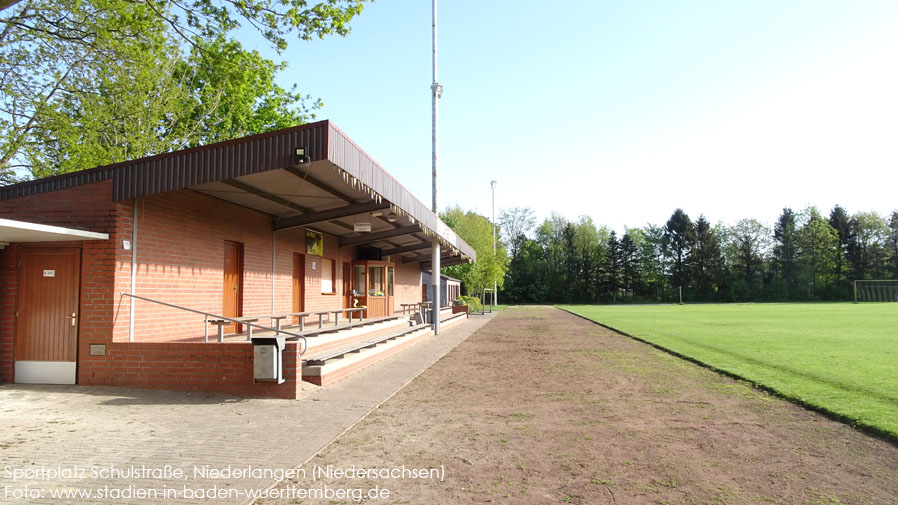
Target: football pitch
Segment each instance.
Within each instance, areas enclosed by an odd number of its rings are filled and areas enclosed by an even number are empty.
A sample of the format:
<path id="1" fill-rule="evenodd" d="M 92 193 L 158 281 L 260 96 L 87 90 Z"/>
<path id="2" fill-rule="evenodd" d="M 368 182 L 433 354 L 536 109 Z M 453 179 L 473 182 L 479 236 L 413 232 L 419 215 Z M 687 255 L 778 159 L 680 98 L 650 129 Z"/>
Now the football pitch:
<path id="1" fill-rule="evenodd" d="M 812 304 L 758 304 L 623 306 L 561 306 L 565 309 L 666 349 L 771 389 L 783 396 L 836 415 L 848 421 L 898 438 L 898 303 L 816 303 Z"/>

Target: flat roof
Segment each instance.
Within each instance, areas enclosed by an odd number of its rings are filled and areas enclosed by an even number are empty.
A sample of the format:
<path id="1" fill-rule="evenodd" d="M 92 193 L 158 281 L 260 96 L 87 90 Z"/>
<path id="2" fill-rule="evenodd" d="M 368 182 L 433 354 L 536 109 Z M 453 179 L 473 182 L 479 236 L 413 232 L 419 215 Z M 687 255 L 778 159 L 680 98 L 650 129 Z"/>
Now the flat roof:
<path id="1" fill-rule="evenodd" d="M 0 219 L 0 247 L 4 247 L 10 243 L 35 242 L 72 241 L 91 240 L 108 240 L 108 234 L 34 223 L 4 219 Z"/>
<path id="2" fill-rule="evenodd" d="M 384 256 L 401 257 L 408 262 L 421 262 L 423 268 L 429 268 L 433 236 L 441 243 L 441 264 L 447 266 L 476 260 L 476 252 L 434 213 L 330 121 L 318 122 L 116 164 L 0 187 L 0 200 L 14 198 L 112 179 L 114 201 L 128 200 L 176 190 L 188 189 L 271 215 L 273 230 L 303 226 L 336 235 L 341 246 L 367 246 L 380 248 Z M 308 157 L 302 164 L 296 155 L 296 148 L 304 148 Z"/>

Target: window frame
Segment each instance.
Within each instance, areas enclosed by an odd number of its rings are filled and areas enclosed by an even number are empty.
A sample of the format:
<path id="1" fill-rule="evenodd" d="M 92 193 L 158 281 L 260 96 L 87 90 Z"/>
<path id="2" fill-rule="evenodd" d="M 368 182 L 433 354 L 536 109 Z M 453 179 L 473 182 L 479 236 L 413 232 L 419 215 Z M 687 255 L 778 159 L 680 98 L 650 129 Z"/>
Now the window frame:
<path id="1" fill-rule="evenodd" d="M 322 268 L 321 269 L 321 295 L 335 295 L 336 291 L 335 259 L 327 258 L 322 258 L 321 261 Z M 330 266 L 330 278 L 329 280 L 331 291 L 325 291 L 325 266 L 326 264 Z"/>

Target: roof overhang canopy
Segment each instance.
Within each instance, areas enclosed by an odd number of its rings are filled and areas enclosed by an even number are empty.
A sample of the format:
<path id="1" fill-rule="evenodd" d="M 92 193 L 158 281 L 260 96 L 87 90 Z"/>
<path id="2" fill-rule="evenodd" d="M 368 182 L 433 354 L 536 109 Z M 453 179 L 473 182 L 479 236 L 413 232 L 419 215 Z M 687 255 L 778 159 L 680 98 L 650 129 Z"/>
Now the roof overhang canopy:
<path id="1" fill-rule="evenodd" d="M 0 219 L 0 249 L 11 243 L 34 242 L 48 242 L 94 240 L 108 240 L 108 234 L 92 232 L 68 228 L 4 219 Z"/>
<path id="2" fill-rule="evenodd" d="M 189 189 L 272 215 L 272 230 L 279 231 L 303 226 L 336 235 L 341 246 L 367 246 L 380 248 L 383 255 L 421 262 L 424 268 L 430 268 L 433 237 L 441 243 L 441 265 L 447 266 L 476 260 L 476 253 L 427 207 L 379 165 L 330 121 L 322 121 L 305 125 L 142 159 L 0 188 L 0 199 L 108 179 L 113 179 L 113 198 L 119 201 L 182 189 Z M 304 148 L 303 157 L 297 156 L 297 148 Z"/>

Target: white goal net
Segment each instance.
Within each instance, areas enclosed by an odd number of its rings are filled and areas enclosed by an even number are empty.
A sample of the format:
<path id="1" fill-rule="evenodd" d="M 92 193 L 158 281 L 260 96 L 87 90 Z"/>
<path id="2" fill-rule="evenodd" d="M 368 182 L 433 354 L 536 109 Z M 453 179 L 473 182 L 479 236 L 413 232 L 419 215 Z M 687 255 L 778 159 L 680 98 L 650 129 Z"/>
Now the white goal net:
<path id="1" fill-rule="evenodd" d="M 861 301 L 884 302 L 898 302 L 898 280 L 856 280 L 854 283 L 854 297 L 856 303 Z"/>

